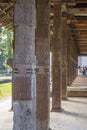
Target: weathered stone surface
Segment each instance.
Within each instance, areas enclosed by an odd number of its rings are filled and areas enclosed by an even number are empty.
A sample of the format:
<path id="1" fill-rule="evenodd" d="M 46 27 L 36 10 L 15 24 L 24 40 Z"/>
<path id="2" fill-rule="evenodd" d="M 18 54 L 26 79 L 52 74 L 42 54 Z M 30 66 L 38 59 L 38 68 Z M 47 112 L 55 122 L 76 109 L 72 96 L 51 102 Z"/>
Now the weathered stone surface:
<path id="1" fill-rule="evenodd" d="M 49 93 L 50 89 L 49 91 L 50 88 L 49 83 L 49 79 L 48 75 L 44 74 L 38 74 L 36 77 L 37 91 L 37 95 L 38 93 L 37 98 L 37 112 L 36 110 L 37 114 L 36 112 L 37 118 L 37 130 L 44 130 L 44 129 L 48 130 L 49 128 L 49 110 L 50 112 L 49 107 L 50 107 L 49 100 L 50 94 Z"/>
<path id="2" fill-rule="evenodd" d="M 36 14 L 35 5 L 35 1 L 33 0 L 26 0 L 26 2 L 25 4 L 25 0 L 20 0 L 18 1 L 16 0 L 16 3 L 14 11 L 15 11 L 14 18 L 15 16 L 14 23 L 16 25 L 21 25 L 19 24 L 31 26 L 33 25 L 34 28 L 36 25 L 35 21 L 36 23 Z"/>
<path id="3" fill-rule="evenodd" d="M 33 91 L 32 88 L 32 82 L 31 78 L 34 78 L 32 76 L 30 77 L 14 77 L 13 80 L 13 84 L 15 84 L 13 93 L 14 97 L 14 100 L 18 100 L 16 99 L 23 100 L 31 100 L 33 98 L 32 91 Z"/>
<path id="4" fill-rule="evenodd" d="M 16 3 L 14 11 L 14 18 L 15 32 L 14 30 L 15 37 L 14 35 L 15 41 L 14 57 L 13 66 L 13 101 L 14 119 L 14 123 L 13 130 L 36 130 L 36 85 L 35 68 L 36 63 L 35 58 L 35 27 L 34 18 L 36 18 L 36 13 L 35 15 L 36 9 L 35 0 L 16 0 Z"/>
<path id="5" fill-rule="evenodd" d="M 61 76 L 59 74 L 61 73 L 61 69 L 59 68 L 55 68 L 53 69 L 52 70 L 52 82 L 53 80 L 52 84 L 53 88 L 52 89 L 52 109 L 60 109 L 61 107 L 61 98 L 62 94 L 61 96 L 62 86 L 61 85 L 63 84 L 60 84 L 61 80 Z"/>
<path id="6" fill-rule="evenodd" d="M 66 68 L 62 68 L 62 98 L 65 99 L 67 98 L 67 69 Z"/>
<path id="7" fill-rule="evenodd" d="M 67 22 L 66 18 L 62 18 L 62 97 L 63 99 L 67 98 L 67 41 L 68 39 L 66 38 L 68 37 L 67 33 L 68 35 L 67 30 Z"/>
<path id="8" fill-rule="evenodd" d="M 37 21 L 36 38 L 36 61 L 37 65 L 36 72 L 36 84 L 37 88 L 36 90 L 37 94 L 36 107 L 37 105 L 36 109 L 37 108 L 36 112 L 37 118 L 37 122 L 36 120 L 37 125 L 36 129 L 39 130 L 48 130 L 49 128 L 49 108 L 50 88 L 49 72 L 50 56 L 50 23 L 49 25 L 50 17 L 49 19 L 50 13 L 50 4 L 49 2 L 51 1 L 47 0 L 41 1 L 42 0 L 37 0 Z"/>
<path id="9" fill-rule="evenodd" d="M 54 19 L 53 23 L 54 27 L 54 40 L 52 46 L 52 109 L 60 109 L 61 107 L 61 93 L 62 85 L 61 87 L 62 83 L 62 73 L 61 69 L 62 65 L 62 55 L 61 51 L 62 47 L 61 32 L 62 31 L 61 28 L 62 30 L 61 25 L 61 2 L 59 2 L 55 1 L 54 4 Z"/>
<path id="10" fill-rule="evenodd" d="M 14 130 L 34 130 L 34 125 L 33 125 L 35 122 L 34 114 L 36 113 L 33 113 L 34 109 L 33 111 L 34 108 L 33 107 L 32 100 L 26 101 L 27 100 L 23 101 L 14 101 L 13 106 L 14 110 L 13 108 L 14 112 L 14 119 L 15 125 L 14 126 Z"/>

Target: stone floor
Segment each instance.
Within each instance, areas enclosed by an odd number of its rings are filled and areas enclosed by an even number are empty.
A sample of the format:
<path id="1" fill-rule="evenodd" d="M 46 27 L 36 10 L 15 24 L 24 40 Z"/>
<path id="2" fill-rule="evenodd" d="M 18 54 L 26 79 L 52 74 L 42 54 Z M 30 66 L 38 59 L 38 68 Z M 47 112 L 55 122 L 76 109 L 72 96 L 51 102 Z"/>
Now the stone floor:
<path id="1" fill-rule="evenodd" d="M 66 101 L 62 101 L 62 111 L 60 112 L 51 112 L 50 116 L 51 116 L 50 124 L 50 128 L 53 130 L 87 130 L 87 98 L 68 98 L 68 100 Z M 12 126 L 13 124 L 12 125 L 13 112 L 11 111 L 9 111 L 11 107 L 11 102 L 9 97 L 8 99 L 0 101 L 0 130 L 12 130 Z"/>
<path id="2" fill-rule="evenodd" d="M 62 110 L 63 108 L 62 112 L 51 112 L 51 122 L 50 120 L 51 128 L 53 130 L 87 130 L 87 98 L 68 98 L 68 101 L 63 101 L 62 104 Z"/>
<path id="3" fill-rule="evenodd" d="M 14 112 L 10 111 L 11 107 L 11 103 L 10 96 L 9 98 L 2 100 L 0 100 L 0 130 L 12 130 L 12 123 L 13 113 Z"/>

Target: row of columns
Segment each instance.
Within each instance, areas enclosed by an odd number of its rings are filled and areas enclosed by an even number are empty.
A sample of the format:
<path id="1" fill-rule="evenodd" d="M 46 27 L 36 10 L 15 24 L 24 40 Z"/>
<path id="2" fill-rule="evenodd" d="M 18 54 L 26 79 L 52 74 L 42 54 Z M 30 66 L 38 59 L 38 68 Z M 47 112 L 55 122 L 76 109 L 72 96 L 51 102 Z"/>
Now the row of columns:
<path id="1" fill-rule="evenodd" d="M 13 72 L 13 103 L 14 119 L 14 123 L 13 130 L 49 130 L 49 124 L 50 114 L 49 116 L 50 108 L 50 0 L 42 0 L 44 1 L 38 0 L 16 0 L 15 6 L 14 9 L 14 35 L 15 47 L 14 51 Z M 72 59 L 68 55 L 72 56 L 70 52 L 68 53 L 68 43 L 69 43 L 73 44 L 68 39 L 68 35 L 67 22 L 66 18 L 62 18 L 62 4 L 61 0 L 59 1 L 54 1 L 54 13 L 53 24 L 54 30 L 53 34 L 52 53 L 52 109 L 61 109 L 61 102 L 62 98 L 67 98 L 67 83 L 71 84 L 72 79 L 76 76 L 74 73 L 75 73 L 75 65 Z M 71 75 L 73 75 L 73 76 L 71 79 Z"/>
<path id="2" fill-rule="evenodd" d="M 67 75 L 68 81 L 67 79 L 67 84 L 69 87 L 77 76 L 78 74 L 77 75 L 78 61 L 78 55 L 79 53 L 77 49 L 76 50 L 76 45 L 74 43 L 72 36 L 71 30 L 68 26 L 68 45 L 67 58 L 68 56 L 67 61 Z"/>

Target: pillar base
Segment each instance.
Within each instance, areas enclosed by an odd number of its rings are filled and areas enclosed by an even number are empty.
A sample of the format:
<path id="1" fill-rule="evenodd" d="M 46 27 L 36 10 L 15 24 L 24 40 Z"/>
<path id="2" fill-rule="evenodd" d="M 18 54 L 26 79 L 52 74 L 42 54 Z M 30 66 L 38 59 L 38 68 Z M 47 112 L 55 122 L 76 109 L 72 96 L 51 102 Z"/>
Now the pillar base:
<path id="1" fill-rule="evenodd" d="M 62 92 L 62 99 L 67 99 L 67 92 L 63 94 Z M 67 90 L 66 89 L 66 91 L 67 91 Z"/>
<path id="2" fill-rule="evenodd" d="M 63 108 L 55 108 L 50 111 L 54 112 L 63 112 L 64 111 Z"/>
<path id="3" fill-rule="evenodd" d="M 50 127 L 49 130 L 52 130 Z"/>
<path id="4" fill-rule="evenodd" d="M 11 110 L 10 108 L 9 112 L 13 111 L 13 107 L 11 107 Z"/>
<path id="5" fill-rule="evenodd" d="M 62 100 L 64 101 L 68 101 L 68 98 L 67 97 L 63 97 Z"/>

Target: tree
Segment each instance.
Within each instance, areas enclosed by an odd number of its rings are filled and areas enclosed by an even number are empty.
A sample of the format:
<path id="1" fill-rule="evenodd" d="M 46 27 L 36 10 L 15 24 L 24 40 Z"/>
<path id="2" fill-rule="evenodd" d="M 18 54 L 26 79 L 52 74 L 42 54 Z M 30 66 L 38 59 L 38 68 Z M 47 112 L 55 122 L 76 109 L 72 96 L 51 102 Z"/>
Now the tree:
<path id="1" fill-rule="evenodd" d="M 0 66 L 4 67 L 2 66 L 6 67 L 7 65 L 6 66 L 7 61 L 9 58 L 12 59 L 13 55 L 12 43 L 13 39 L 13 33 L 10 31 L 4 28 L 2 28 L 0 32 L 0 60 L 1 58 L 0 62 L 1 60 L 0 65 Z"/>

